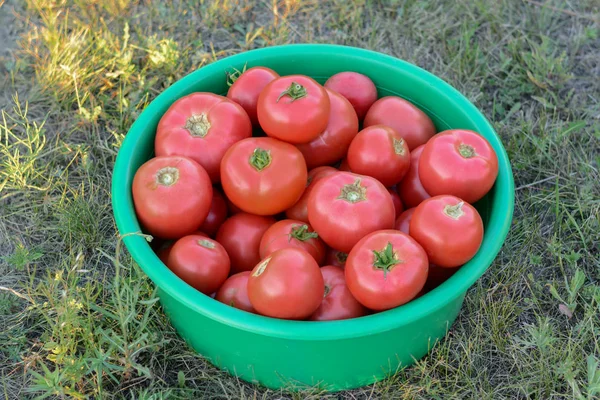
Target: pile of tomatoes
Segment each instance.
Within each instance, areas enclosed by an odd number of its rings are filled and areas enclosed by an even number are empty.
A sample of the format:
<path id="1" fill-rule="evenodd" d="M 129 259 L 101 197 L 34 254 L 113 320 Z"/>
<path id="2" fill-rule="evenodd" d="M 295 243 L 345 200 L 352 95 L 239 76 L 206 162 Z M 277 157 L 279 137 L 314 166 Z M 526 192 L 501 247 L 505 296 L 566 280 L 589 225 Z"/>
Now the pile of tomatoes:
<path id="1" fill-rule="evenodd" d="M 409 102 L 394 95 L 377 99 L 377 88 L 366 75 L 345 71 L 329 78 L 323 87 L 307 75 L 280 76 L 270 68 L 256 67 L 230 75 L 230 87 L 226 97 L 211 93 L 193 93 L 176 101 L 166 112 L 157 126 L 154 158 L 143 164 L 135 174 L 132 191 L 137 216 L 144 230 L 159 240 L 155 248 L 160 259 L 180 278 L 199 291 L 235 308 L 275 318 L 303 320 L 331 320 L 352 318 L 400 306 L 436 287 L 476 254 L 483 239 L 483 221 L 473 205 L 491 189 L 498 174 L 498 160 L 490 144 L 476 132 L 456 128 L 438 133 L 429 116 Z"/>

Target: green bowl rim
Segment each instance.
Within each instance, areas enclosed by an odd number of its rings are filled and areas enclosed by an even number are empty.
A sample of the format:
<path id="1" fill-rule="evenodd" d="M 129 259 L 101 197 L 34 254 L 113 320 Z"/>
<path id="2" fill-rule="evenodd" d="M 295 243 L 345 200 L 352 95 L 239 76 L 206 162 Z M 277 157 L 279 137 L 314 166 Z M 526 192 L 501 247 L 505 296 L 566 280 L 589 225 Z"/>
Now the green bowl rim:
<path id="1" fill-rule="evenodd" d="M 459 92 L 440 78 L 410 63 L 378 52 L 347 46 L 324 44 L 293 44 L 263 48 L 244 52 L 225 58 L 196 70 L 176 82 L 154 99 L 143 111 L 131 127 L 122 144 L 114 166 L 111 191 L 114 216 L 120 233 L 129 252 L 142 269 L 161 290 L 197 312 L 232 327 L 257 334 L 296 340 L 334 340 L 368 335 L 390 330 L 424 317 L 466 293 L 469 288 L 490 266 L 501 248 L 510 228 L 514 205 L 514 181 L 507 153 L 492 126 L 477 108 Z M 491 205 L 492 210 L 482 245 L 477 255 L 439 287 L 412 302 L 393 309 L 363 317 L 348 320 L 320 322 L 279 320 L 245 312 L 223 304 L 197 291 L 177 277 L 162 263 L 142 236 L 133 234 L 140 231 L 133 205 L 130 188 L 122 177 L 131 172 L 130 157 L 136 149 L 136 143 L 148 125 L 143 116 L 158 112 L 159 102 L 172 102 L 178 97 L 174 95 L 184 90 L 204 75 L 224 70 L 233 65 L 243 65 L 251 55 L 255 59 L 277 53 L 284 57 L 294 54 L 321 53 L 352 57 L 364 57 L 376 62 L 396 65 L 409 72 L 417 80 L 439 92 L 441 96 L 451 97 L 453 101 L 466 111 L 471 121 L 490 142 L 496 151 L 499 162 L 499 174 L 495 184 L 496 196 Z M 508 198 L 500 199 L 500 193 L 504 193 Z M 485 253 L 481 251 L 485 247 Z"/>

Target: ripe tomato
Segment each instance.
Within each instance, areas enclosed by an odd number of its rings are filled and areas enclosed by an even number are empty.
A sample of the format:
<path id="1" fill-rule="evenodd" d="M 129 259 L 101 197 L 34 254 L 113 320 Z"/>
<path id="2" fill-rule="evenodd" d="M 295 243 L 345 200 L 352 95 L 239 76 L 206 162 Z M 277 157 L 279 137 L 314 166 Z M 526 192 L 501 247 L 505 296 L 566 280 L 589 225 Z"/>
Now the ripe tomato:
<path id="1" fill-rule="evenodd" d="M 340 94 L 349 100 L 357 115 L 360 120 L 364 118 L 368 110 L 377 99 L 377 90 L 373 82 L 366 76 L 362 74 L 354 72 L 341 72 L 330 77 L 325 84 L 325 88 L 330 89 Z"/>
<path id="2" fill-rule="evenodd" d="M 493 149 L 487 140 L 480 135 L 472 131 L 456 129 L 444 131 L 434 137 L 426 144 L 419 162 L 419 176 L 425 190 L 433 196 L 437 195 L 448 194 L 456 196 L 469 203 L 473 203 L 482 198 L 492 187 L 498 174 L 498 159 Z"/>
<path id="3" fill-rule="evenodd" d="M 285 248 L 276 251 L 258 263 L 252 271 L 248 281 L 248 293 L 251 303 L 258 313 L 275 318 L 290 319 L 305 319 L 315 312 L 321 303 L 324 293 L 324 281 L 319 267 L 311 255 L 304 251 L 296 248 Z"/>
<path id="4" fill-rule="evenodd" d="M 216 239 L 227 251 L 231 260 L 232 271 L 236 272 L 251 270 L 260 260 L 259 248 L 261 238 L 268 228 L 276 222 L 274 218 L 254 215 L 245 213 L 239 213 L 232 216 L 222 224 L 217 233 Z"/>
<path id="5" fill-rule="evenodd" d="M 285 212 L 287 218 L 302 221 L 308 223 L 307 205 L 309 196 L 317 181 L 324 177 L 336 172 L 338 171 L 335 168 L 327 166 L 321 166 L 323 167 L 318 167 L 308 172 L 307 185 L 299 200 Z"/>
<path id="6" fill-rule="evenodd" d="M 171 250 L 167 261 L 167 265 L 177 276 L 196 289 L 205 294 L 209 295 L 215 292 L 226 280 L 230 270 L 230 259 L 224 247 L 217 242 L 209 238 L 199 235 L 188 235 L 176 241 Z"/>
<path id="7" fill-rule="evenodd" d="M 425 144 L 436 132 L 435 126 L 429 117 L 422 111 L 411 103 L 398 97 L 392 96 L 388 96 L 380 99 L 375 102 L 368 111 L 364 121 L 364 127 L 381 124 L 389 126 L 397 132 L 406 142 L 411 151 L 420 145 Z"/>
<path id="8" fill-rule="evenodd" d="M 389 192 L 393 202 L 395 210 L 395 218 L 399 217 L 400 215 L 404 210 L 404 208 L 401 200 L 400 197 L 396 191 L 395 188 L 387 188 L 388 192 Z"/>
<path id="9" fill-rule="evenodd" d="M 274 223 L 264 234 L 260 243 L 260 257 L 263 259 L 275 251 L 284 248 L 292 247 L 301 249 L 309 253 L 315 260 L 320 265 L 324 260 L 326 248 L 323 242 L 318 235 L 308 224 L 301 221 L 287 219 Z"/>
<path id="10" fill-rule="evenodd" d="M 292 145 L 270 138 L 249 138 L 234 144 L 227 152 L 223 158 L 221 165 L 222 186 L 228 198 L 241 209 L 249 213 L 260 215 L 273 215 L 284 211 L 293 205 L 300 197 L 305 188 L 307 180 L 307 168 L 303 157 L 300 151 Z"/>
<path id="11" fill-rule="evenodd" d="M 339 267 L 328 265 L 321 268 L 325 287 L 325 292 L 320 306 L 312 315 L 309 319 L 315 321 L 340 320 L 360 317 L 367 314 L 367 309 L 353 297 L 346 284 L 344 270 Z"/>
<path id="12" fill-rule="evenodd" d="M 252 313 L 256 313 L 248 297 L 247 284 L 251 271 L 243 271 L 229 277 L 223 284 L 217 293 L 215 299 L 230 306 Z"/>
<path id="13" fill-rule="evenodd" d="M 308 143 L 324 131 L 328 123 L 330 108 L 330 102 L 326 91 L 321 85 L 311 78 L 303 75 L 291 75 L 278 78 L 268 84 L 260 94 L 258 101 L 257 112 L 260 125 L 268 136 L 295 144 Z"/>
<path id="14" fill-rule="evenodd" d="M 407 234 L 410 234 L 409 228 L 411 219 L 413 214 L 415 210 L 414 206 L 413 208 L 408 209 L 400 214 L 400 215 L 396 220 L 394 228 L 395 229 Z"/>
<path id="15" fill-rule="evenodd" d="M 175 239 L 191 233 L 203 223 L 209 211 L 213 191 L 209 176 L 203 168 L 193 160 L 186 157 L 174 156 L 155 157 L 143 164 L 137 171 L 134 177 L 132 187 L 132 194 L 137 216 L 141 224 L 151 235 L 166 239 Z"/>
<path id="16" fill-rule="evenodd" d="M 199 229 L 207 234 L 211 237 L 214 237 L 219 228 L 224 221 L 227 217 L 228 211 L 226 202 L 224 196 L 219 189 L 213 187 L 213 196 L 209 212 L 204 222 Z"/>
<path id="17" fill-rule="evenodd" d="M 155 144 L 155 152 L 157 156 L 168 156 L 173 155 L 186 156 L 193 159 L 205 168 L 213 183 L 220 182 L 219 167 L 223 156 L 229 147 L 236 142 L 252 135 L 252 127 L 249 117 L 241 106 L 225 97 L 210 93 L 193 93 L 178 100 L 168 109 L 159 122 L 156 133 Z"/>
<path id="18" fill-rule="evenodd" d="M 347 158 L 350 169 L 355 173 L 374 177 L 386 186 L 392 186 L 399 182 L 404 176 L 408 170 L 410 165 L 410 153 L 407 145 L 403 138 L 395 131 L 391 128 L 383 125 L 374 125 L 361 130 L 352 141 L 348 150 Z"/>
<path id="19" fill-rule="evenodd" d="M 344 269 L 348 254 L 331 248 L 329 248 L 326 253 L 324 265 L 330 265 L 340 267 Z"/>
<path id="20" fill-rule="evenodd" d="M 429 272 L 427 280 L 424 289 L 429 291 L 434 289 L 440 285 L 452 276 L 459 268 L 446 268 L 440 267 L 434 264 L 429 264 Z"/>
<path id="21" fill-rule="evenodd" d="M 374 232 L 364 237 L 349 253 L 345 269 L 346 282 L 350 291 L 357 300 L 365 306 L 374 310 L 384 310 L 396 307 L 413 299 L 421 290 L 425 284 L 428 272 L 428 261 L 426 253 L 420 245 L 409 236 L 401 232 L 393 230 L 383 230 Z"/>
<path id="22" fill-rule="evenodd" d="M 308 168 L 311 169 L 320 166 L 333 164 L 343 158 L 346 153 L 351 142 L 358 132 L 358 119 L 350 103 L 342 95 L 327 89 L 327 93 L 330 101 L 330 110 L 328 122 L 326 129 L 310 142 L 296 146 L 303 154 L 307 163 Z"/>
<path id="23" fill-rule="evenodd" d="M 356 243 L 368 233 L 381 229 L 391 229 L 394 224 L 395 211 L 392 199 L 384 186 L 374 178 L 346 172 L 337 172 L 318 181 L 309 197 L 308 206 L 308 215 L 310 223 L 328 245 L 345 252 L 349 252 Z"/>
<path id="24" fill-rule="evenodd" d="M 483 225 L 481 217 L 475 208 L 459 198 L 449 195 L 442 195 L 433 197 L 422 202 L 415 210 L 410 223 L 410 235 L 423 246 L 431 262 L 441 267 L 452 268 L 463 265 L 475 255 L 479 248 L 483 239 Z"/>
<path id="25" fill-rule="evenodd" d="M 248 115 L 251 121 L 253 126 L 258 127 L 257 106 L 259 95 L 266 85 L 275 79 L 280 77 L 278 73 L 266 67 L 254 67 L 247 70 L 237 77 L 234 82 L 230 87 L 227 94 L 227 98 L 241 105 Z"/>
<path id="26" fill-rule="evenodd" d="M 397 187 L 397 191 L 406 207 L 415 207 L 427 198 L 431 197 L 423 187 L 420 180 L 418 171 L 419 169 L 419 161 L 425 145 L 421 145 L 411 151 L 410 158 L 410 166 L 408 171 Z"/>

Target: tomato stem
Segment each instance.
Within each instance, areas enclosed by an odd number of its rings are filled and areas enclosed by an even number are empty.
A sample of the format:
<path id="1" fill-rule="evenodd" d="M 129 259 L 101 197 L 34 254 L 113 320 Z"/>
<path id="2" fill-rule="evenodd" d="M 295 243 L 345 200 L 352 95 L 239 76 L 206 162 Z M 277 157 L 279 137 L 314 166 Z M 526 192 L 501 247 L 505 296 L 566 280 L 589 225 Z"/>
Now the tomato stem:
<path id="1" fill-rule="evenodd" d="M 179 170 L 174 167 L 165 167 L 157 171 L 156 178 L 156 183 L 163 186 L 169 186 L 173 185 L 178 181 L 179 177 Z"/>
<path id="2" fill-rule="evenodd" d="M 342 187 L 340 194 L 338 198 L 346 201 L 351 203 L 355 203 L 366 200 L 366 196 L 367 188 L 361 185 L 361 180 L 357 179 L 353 184 L 347 184 Z"/>
<path id="3" fill-rule="evenodd" d="M 385 248 L 379 251 L 373 250 L 374 255 L 375 259 L 373 265 L 374 268 L 377 269 L 382 270 L 384 274 L 384 280 L 388 272 L 396 265 L 401 262 L 394 251 L 391 242 L 388 242 Z"/>
<path id="4" fill-rule="evenodd" d="M 443 210 L 444 214 L 456 220 L 457 220 L 465 214 L 462 208 L 465 202 L 461 201 L 459 203 L 453 206 L 449 205 L 446 205 Z"/>
<path id="5" fill-rule="evenodd" d="M 211 241 L 206 239 L 202 239 L 197 241 L 198 245 L 210 249 L 214 249 L 215 247 L 215 246 L 214 242 Z"/>
<path id="6" fill-rule="evenodd" d="M 305 87 L 295 82 L 292 82 L 290 86 L 284 91 L 280 94 L 276 101 L 277 103 L 283 96 L 287 95 L 293 99 L 289 102 L 292 102 L 299 99 L 307 96 L 307 91 Z"/>
<path id="7" fill-rule="evenodd" d="M 340 264 L 345 264 L 348 256 L 348 253 L 347 253 L 339 251 L 337 252 L 336 252 L 335 256 L 337 260 Z"/>
<path id="8" fill-rule="evenodd" d="M 394 138 L 393 139 L 393 143 L 394 151 L 396 155 L 402 156 L 405 154 L 404 143 L 405 142 L 403 138 L 398 139 Z"/>
<path id="9" fill-rule="evenodd" d="M 191 136 L 196 137 L 204 138 L 207 134 L 211 126 L 206 114 L 204 113 L 198 115 L 194 114 L 187 119 L 185 124 L 184 129 L 188 130 Z"/>
<path id="10" fill-rule="evenodd" d="M 331 290 L 331 287 L 326 284 L 324 287 L 324 293 L 323 298 L 327 297 Z"/>
<path id="11" fill-rule="evenodd" d="M 264 272 L 268 265 L 271 259 L 271 257 L 268 257 L 259 263 L 256 269 L 257 270 L 252 273 L 252 276 L 257 277 L 261 275 Z"/>
<path id="12" fill-rule="evenodd" d="M 288 236 L 290 243 L 292 239 L 296 239 L 300 241 L 306 241 L 312 239 L 320 237 L 317 232 L 308 232 L 308 225 L 304 224 L 300 225 L 293 226 Z"/>
<path id="13" fill-rule="evenodd" d="M 270 153 L 270 150 L 266 150 L 261 148 L 255 148 L 249 160 L 249 162 L 257 171 L 261 171 L 265 168 L 269 166 L 272 160 L 272 157 Z"/>
<path id="14" fill-rule="evenodd" d="M 226 82 L 229 87 L 233 85 L 238 78 L 246 71 L 247 64 L 244 64 L 242 71 L 240 71 L 236 68 L 232 68 L 233 72 L 225 71 L 226 76 Z"/>
<path id="15" fill-rule="evenodd" d="M 471 158 L 477 155 L 476 151 L 475 150 L 472 146 L 462 143 L 458 146 L 458 151 L 461 156 L 465 158 Z"/>

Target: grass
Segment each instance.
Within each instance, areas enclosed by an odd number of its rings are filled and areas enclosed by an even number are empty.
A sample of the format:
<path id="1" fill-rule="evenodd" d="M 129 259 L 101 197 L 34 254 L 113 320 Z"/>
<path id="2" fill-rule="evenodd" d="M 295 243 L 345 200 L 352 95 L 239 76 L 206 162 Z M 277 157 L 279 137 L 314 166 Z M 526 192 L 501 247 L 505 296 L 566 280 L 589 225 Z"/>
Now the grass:
<path id="1" fill-rule="evenodd" d="M 460 0 L 455 2 L 336 0 L 321 3 L 309 0 L 164 2 L 27 0 L 0 2 L 0 143 L 0 393 L 5 398 L 266 398 L 487 398 L 591 399 L 600 397 L 600 81 L 600 8 L 597 2 Z M 248 49 L 292 42 L 338 43 L 373 49 L 408 60 L 442 77 L 463 92 L 491 120 L 509 152 L 517 185 L 514 221 L 508 239 L 492 267 L 468 293 L 463 310 L 447 338 L 420 362 L 373 386 L 330 396 L 314 391 L 295 393 L 270 390 L 244 383 L 212 367 L 185 345 L 169 324 L 156 299 L 153 286 L 118 243 L 108 192 L 113 163 L 122 139 L 136 116 L 159 92 L 184 75 L 215 60 Z"/>

